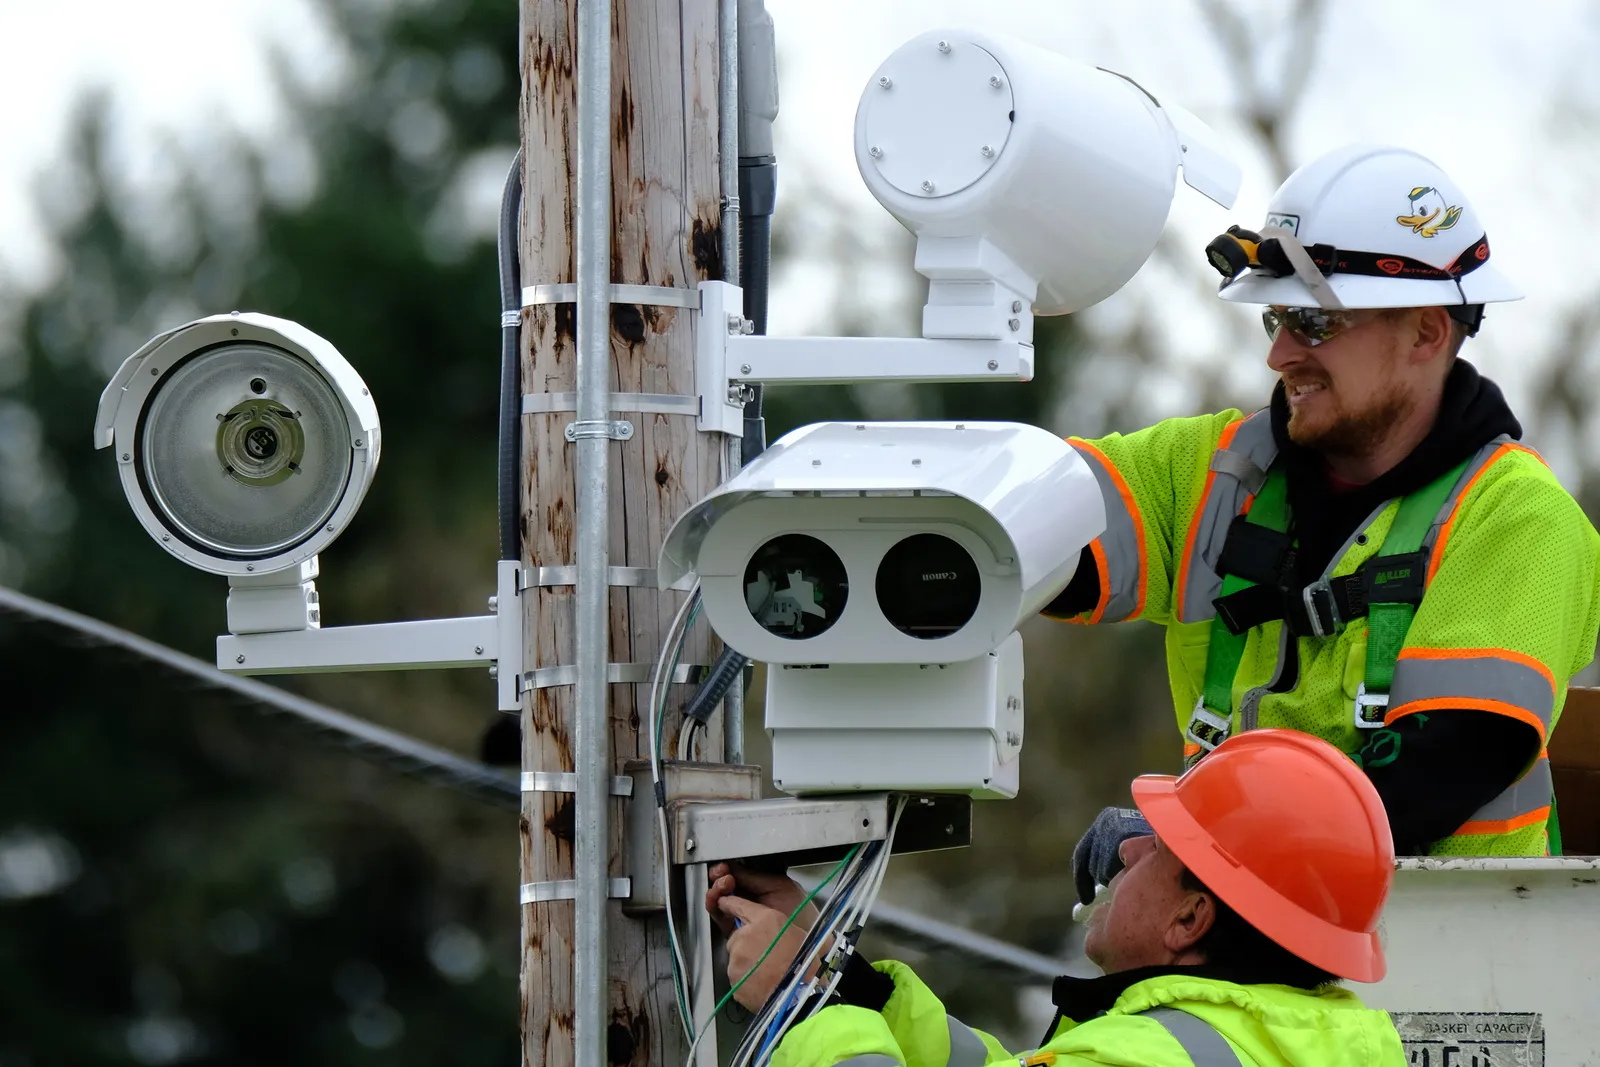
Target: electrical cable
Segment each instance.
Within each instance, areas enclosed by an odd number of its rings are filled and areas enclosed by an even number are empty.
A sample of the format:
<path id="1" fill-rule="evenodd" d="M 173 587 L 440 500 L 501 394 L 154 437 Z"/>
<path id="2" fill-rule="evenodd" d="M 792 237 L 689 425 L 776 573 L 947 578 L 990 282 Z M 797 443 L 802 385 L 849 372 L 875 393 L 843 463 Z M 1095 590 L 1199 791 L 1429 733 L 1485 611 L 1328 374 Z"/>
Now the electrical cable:
<path id="1" fill-rule="evenodd" d="M 802 901 L 791 914 L 751 969 L 735 983 L 730 988 L 716 1003 L 709 1017 L 694 1036 L 686 1058 L 686 1067 L 693 1067 L 695 1053 L 702 1038 L 714 1025 L 716 1017 L 752 975 L 756 973 L 785 934 L 823 888 L 831 882 L 861 851 L 862 845 L 854 846 L 820 882 L 810 890 Z"/>
<path id="2" fill-rule="evenodd" d="M 664 873 L 672 869 L 672 851 L 666 809 L 666 793 L 661 771 L 663 722 L 668 685 L 681 655 L 687 633 L 699 611 L 701 599 L 698 581 L 672 620 L 664 637 L 660 654 L 652 671 L 647 719 L 650 729 L 649 743 L 652 790 L 656 806 Z M 686 1038 L 693 1038 L 693 1022 L 684 980 L 689 972 L 671 907 L 672 881 L 668 876 L 665 887 L 666 917 L 672 961 L 674 990 Z"/>
<path id="3" fill-rule="evenodd" d="M 262 711 L 286 716 L 321 733 L 335 735 L 351 752 L 432 784 L 443 785 L 506 809 L 520 810 L 521 791 L 518 777 L 253 679 L 224 673 L 213 665 L 111 625 L 4 587 L 0 587 L 0 610 L 66 630 L 88 644 L 135 655 L 210 689 L 246 700 Z"/>
<path id="4" fill-rule="evenodd" d="M 520 423 L 521 419 L 520 348 L 521 279 L 518 240 L 522 198 L 522 151 L 519 147 L 507 175 L 501 198 L 497 240 L 497 254 L 502 315 L 497 447 L 497 509 L 500 559 L 504 560 L 520 559 Z"/>

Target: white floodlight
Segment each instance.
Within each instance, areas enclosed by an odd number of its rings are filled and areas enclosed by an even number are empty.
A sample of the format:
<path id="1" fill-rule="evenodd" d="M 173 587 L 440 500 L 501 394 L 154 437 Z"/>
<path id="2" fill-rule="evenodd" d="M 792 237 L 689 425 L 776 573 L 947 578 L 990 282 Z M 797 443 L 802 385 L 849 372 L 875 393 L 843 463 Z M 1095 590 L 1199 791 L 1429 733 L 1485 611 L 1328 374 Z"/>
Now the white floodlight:
<path id="1" fill-rule="evenodd" d="M 743 654 L 768 663 L 767 726 L 773 735 L 773 781 L 790 793 L 893 788 L 1003 796 L 1015 793 L 1015 759 L 1021 743 L 1021 647 L 1014 628 L 1065 588 L 1085 547 L 1106 525 L 1103 499 L 1092 472 L 1071 445 L 1042 429 L 1018 424 L 974 423 L 823 423 L 793 431 L 684 515 L 670 529 L 657 568 L 663 586 L 698 577 L 707 619 L 720 637 Z"/>
<path id="2" fill-rule="evenodd" d="M 155 337 L 125 361 L 102 394 L 96 422 L 96 447 L 115 447 L 124 490 L 139 521 L 164 549 L 198 569 L 230 576 L 264 576 L 305 566 L 344 529 L 369 487 L 379 458 L 380 430 L 376 408 L 360 376 L 329 342 L 294 322 L 260 314 L 235 312 L 196 320 Z"/>
<path id="3" fill-rule="evenodd" d="M 521 658 L 520 567 L 514 560 L 498 563 L 493 615 L 323 628 L 316 584 L 320 552 L 349 524 L 371 483 L 381 451 L 377 409 L 361 377 L 328 341 L 295 322 L 257 313 L 235 312 L 199 319 L 155 336 L 122 364 L 101 396 L 95 427 L 96 448 L 114 448 L 125 493 L 141 524 L 162 547 L 187 564 L 228 578 L 227 634 L 218 638 L 218 668 L 249 674 L 458 667 L 486 667 L 498 676 L 498 704 L 504 711 L 520 708 Z"/>

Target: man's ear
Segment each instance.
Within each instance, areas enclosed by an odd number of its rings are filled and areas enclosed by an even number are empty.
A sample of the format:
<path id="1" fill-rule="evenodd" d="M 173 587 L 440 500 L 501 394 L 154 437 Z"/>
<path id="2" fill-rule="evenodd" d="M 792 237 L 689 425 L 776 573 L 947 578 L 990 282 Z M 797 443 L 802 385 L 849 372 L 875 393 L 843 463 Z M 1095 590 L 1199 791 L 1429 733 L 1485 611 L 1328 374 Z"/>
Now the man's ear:
<path id="1" fill-rule="evenodd" d="M 1194 891 L 1186 894 L 1169 921 L 1164 937 L 1165 948 L 1175 957 L 1181 957 L 1193 949 L 1213 927 L 1217 914 L 1216 900 L 1208 893 Z"/>
<path id="2" fill-rule="evenodd" d="M 1410 336 L 1409 361 L 1417 364 L 1428 363 L 1450 352 L 1454 338 L 1454 331 L 1448 311 L 1443 306 L 1430 306 L 1417 309 L 1418 313 L 1415 322 L 1415 332 Z"/>

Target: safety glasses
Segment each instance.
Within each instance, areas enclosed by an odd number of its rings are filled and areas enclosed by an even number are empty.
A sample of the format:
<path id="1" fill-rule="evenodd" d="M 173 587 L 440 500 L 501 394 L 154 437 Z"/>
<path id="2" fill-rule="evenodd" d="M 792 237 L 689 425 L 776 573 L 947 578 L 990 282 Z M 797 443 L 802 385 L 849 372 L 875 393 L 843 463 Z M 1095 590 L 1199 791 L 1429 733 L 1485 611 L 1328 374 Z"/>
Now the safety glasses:
<path id="1" fill-rule="evenodd" d="M 1358 319 L 1354 311 L 1322 308 L 1269 306 L 1263 310 L 1263 324 L 1270 339 L 1276 341 L 1280 333 L 1287 330 L 1296 341 L 1307 347 L 1316 347 L 1357 324 Z"/>

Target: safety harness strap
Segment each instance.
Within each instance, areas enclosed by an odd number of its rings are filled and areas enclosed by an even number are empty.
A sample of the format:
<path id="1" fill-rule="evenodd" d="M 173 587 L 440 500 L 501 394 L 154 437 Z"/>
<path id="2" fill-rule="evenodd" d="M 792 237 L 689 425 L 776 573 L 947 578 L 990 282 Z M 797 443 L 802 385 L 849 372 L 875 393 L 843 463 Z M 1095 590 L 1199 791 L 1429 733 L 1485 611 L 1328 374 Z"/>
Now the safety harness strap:
<path id="1" fill-rule="evenodd" d="M 1216 568 L 1224 578 L 1210 630 L 1204 686 L 1187 731 L 1187 737 L 1207 752 L 1226 739 L 1231 729 L 1233 682 L 1242 659 L 1249 629 L 1281 618 L 1294 636 L 1330 637 L 1352 620 L 1365 616 L 1369 625 L 1364 679 L 1356 699 L 1356 725 L 1367 729 L 1382 725 L 1396 663 L 1414 614 L 1425 593 L 1427 556 L 1424 546 L 1433 522 L 1471 460 L 1467 460 L 1414 493 L 1404 496 L 1380 551 L 1353 574 L 1298 587 L 1294 541 L 1288 534 L 1287 481 L 1280 464 L 1274 464 L 1248 513 L 1233 520 Z"/>

